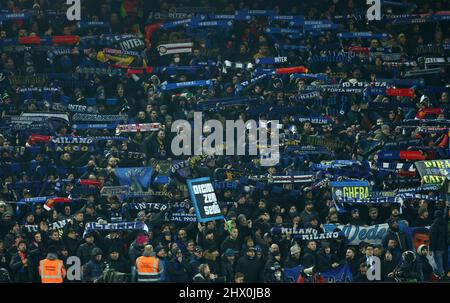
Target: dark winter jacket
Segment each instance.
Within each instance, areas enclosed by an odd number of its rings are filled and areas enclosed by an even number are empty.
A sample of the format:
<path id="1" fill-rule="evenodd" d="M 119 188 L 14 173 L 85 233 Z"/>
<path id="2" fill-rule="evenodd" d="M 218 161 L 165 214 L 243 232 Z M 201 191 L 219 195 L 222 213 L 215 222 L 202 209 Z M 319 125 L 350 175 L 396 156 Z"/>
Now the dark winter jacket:
<path id="1" fill-rule="evenodd" d="M 420 267 L 422 270 L 422 281 L 430 281 L 433 273 L 433 269 L 428 260 L 426 256 L 416 254 L 416 261 L 420 263 Z"/>
<path id="2" fill-rule="evenodd" d="M 284 268 L 292 268 L 297 266 L 301 264 L 300 259 L 301 258 L 297 259 L 291 255 L 291 256 L 288 257 L 284 263 Z"/>
<path id="3" fill-rule="evenodd" d="M 436 218 L 430 228 L 430 251 L 448 250 L 447 249 L 447 223 L 441 216 L 440 218 Z"/>
<path id="4" fill-rule="evenodd" d="M 403 260 L 398 269 L 399 273 L 399 277 L 407 280 L 416 279 L 416 281 L 422 281 L 422 272 L 421 263 L 417 260 L 413 261 L 415 262 L 409 263 Z"/>
<path id="5" fill-rule="evenodd" d="M 303 257 L 301 263 L 307 268 L 311 267 L 312 266 L 317 265 L 317 257 L 316 252 L 308 248 L 305 248 Z"/>
<path id="6" fill-rule="evenodd" d="M 88 283 L 92 283 L 98 279 L 101 278 L 106 267 L 106 263 L 102 260 L 98 262 L 95 258 L 96 254 L 100 251 L 97 247 L 92 251 L 91 259 L 83 268 L 83 280 Z"/>
<path id="7" fill-rule="evenodd" d="M 411 250 L 412 246 L 412 243 L 404 232 L 399 230 L 398 231 L 394 230 L 390 227 L 386 233 L 384 235 L 382 239 L 382 244 L 385 250 L 387 247 L 389 240 L 396 240 L 398 244 L 398 246 L 401 250 L 403 252 L 409 250 Z"/>
<path id="8" fill-rule="evenodd" d="M 131 269 L 129 263 L 121 257 L 120 256 L 118 260 L 111 260 L 109 257 L 107 263 L 109 266 L 109 268 L 113 269 L 118 272 L 123 273 L 130 273 Z"/>
<path id="9" fill-rule="evenodd" d="M 280 262 L 273 257 L 271 256 L 267 261 L 264 267 L 263 272 L 264 282 L 266 283 L 270 283 L 270 282 L 274 277 L 273 278 L 274 268 L 275 264 L 280 265 Z"/>
<path id="10" fill-rule="evenodd" d="M 90 260 L 92 256 L 92 252 L 94 248 L 97 248 L 95 244 L 93 243 L 91 244 L 85 243 L 80 245 L 77 251 L 77 255 L 81 260 L 82 265 L 88 263 Z"/>
<path id="11" fill-rule="evenodd" d="M 235 253 L 239 253 L 240 247 L 240 243 L 237 239 L 235 240 L 232 239 L 228 236 L 222 243 L 220 247 L 221 252 L 225 252 L 228 248 L 232 249 Z"/>
<path id="12" fill-rule="evenodd" d="M 336 255 L 332 253 L 328 254 L 326 254 L 322 249 L 317 255 L 317 270 L 321 271 L 326 270 L 328 270 L 332 268 L 332 264 L 334 263 L 338 263 L 339 260 L 338 259 Z"/>
<path id="13" fill-rule="evenodd" d="M 391 261 L 383 260 L 381 263 L 381 277 L 382 281 L 389 282 L 393 282 L 394 280 L 393 278 L 389 278 L 388 275 L 389 273 L 393 272 L 398 264 L 393 260 Z"/>
<path id="14" fill-rule="evenodd" d="M 235 272 L 236 262 L 232 263 L 229 262 L 227 258 L 222 257 L 221 261 L 220 272 L 220 276 L 224 277 L 226 282 L 228 283 L 232 283 L 234 282 L 234 278 Z"/>
<path id="15" fill-rule="evenodd" d="M 10 273 L 12 277 L 13 282 L 18 283 L 28 283 L 33 281 L 33 267 L 32 260 L 29 256 L 27 252 L 26 254 L 25 252 L 26 258 L 28 261 L 28 265 L 26 266 L 23 265 L 22 260 L 19 254 L 19 252 L 17 252 L 17 253 L 13 255 L 11 260 L 10 263 Z"/>
<path id="16" fill-rule="evenodd" d="M 143 250 L 144 250 L 144 246 L 140 246 L 134 241 L 130 246 L 129 252 L 129 256 L 131 264 L 134 265 L 138 257 L 142 256 Z"/>
<path id="17" fill-rule="evenodd" d="M 255 257 L 256 258 L 251 259 L 247 256 L 242 256 L 238 261 L 236 267 L 236 272 L 240 272 L 244 274 L 244 281 L 248 283 L 262 282 L 260 275 L 262 269 L 262 265 L 259 260 Z"/>
<path id="18" fill-rule="evenodd" d="M 189 262 L 184 258 L 183 257 L 181 264 L 176 257 L 173 260 L 169 262 L 168 267 L 168 272 L 169 280 L 170 282 L 181 283 L 185 283 L 189 282 L 189 278 L 190 268 Z"/>
<path id="19" fill-rule="evenodd" d="M 70 256 L 74 256 L 77 255 L 77 250 L 79 246 L 79 242 L 77 239 L 73 239 L 68 237 L 64 237 L 63 240 L 64 243 L 68 251 Z"/>

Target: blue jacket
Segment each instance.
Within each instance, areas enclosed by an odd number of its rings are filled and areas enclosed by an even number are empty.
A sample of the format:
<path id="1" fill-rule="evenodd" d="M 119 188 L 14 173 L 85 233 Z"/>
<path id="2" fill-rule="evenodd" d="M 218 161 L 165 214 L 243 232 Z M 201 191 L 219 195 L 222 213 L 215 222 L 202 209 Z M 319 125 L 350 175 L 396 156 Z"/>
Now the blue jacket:
<path id="1" fill-rule="evenodd" d="M 84 273 L 83 278 L 86 282 L 91 283 L 95 280 L 101 277 L 106 266 L 105 265 L 103 261 L 98 262 L 94 260 L 90 260 L 85 266 L 84 269 Z"/>

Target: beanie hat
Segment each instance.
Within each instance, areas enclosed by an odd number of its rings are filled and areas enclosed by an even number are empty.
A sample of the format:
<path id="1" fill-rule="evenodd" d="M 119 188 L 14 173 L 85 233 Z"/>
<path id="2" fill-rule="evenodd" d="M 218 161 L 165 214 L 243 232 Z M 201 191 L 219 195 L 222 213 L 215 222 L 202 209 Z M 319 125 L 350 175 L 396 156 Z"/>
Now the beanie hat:
<path id="1" fill-rule="evenodd" d="M 298 244 L 293 245 L 290 249 L 291 256 L 292 255 L 293 255 L 297 253 L 300 253 L 301 251 L 300 246 L 299 248 Z"/>

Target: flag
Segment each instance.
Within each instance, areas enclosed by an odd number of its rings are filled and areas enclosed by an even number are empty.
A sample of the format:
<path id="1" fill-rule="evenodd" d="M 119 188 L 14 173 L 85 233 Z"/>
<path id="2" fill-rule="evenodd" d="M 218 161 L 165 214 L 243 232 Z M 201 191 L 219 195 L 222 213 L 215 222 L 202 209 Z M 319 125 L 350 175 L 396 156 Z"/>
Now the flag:
<path id="1" fill-rule="evenodd" d="M 415 161 L 415 165 L 422 179 L 422 184 L 442 185 L 445 180 L 450 173 L 450 160 L 428 160 L 426 161 Z"/>
<path id="2" fill-rule="evenodd" d="M 181 53 L 191 53 L 193 48 L 193 42 L 188 42 L 186 43 L 178 43 L 162 44 L 157 47 L 158 52 L 161 56 L 165 55 Z"/>
<path id="3" fill-rule="evenodd" d="M 325 232 L 333 232 L 337 227 L 341 230 L 340 234 L 344 236 L 347 240 L 348 245 L 359 245 L 359 243 L 363 241 L 374 245 L 381 244 L 382 239 L 384 235 L 387 231 L 389 226 L 387 223 L 368 226 L 367 227 L 353 225 L 331 224 L 324 224 L 324 228 Z"/>
<path id="4" fill-rule="evenodd" d="M 285 270 L 284 272 L 286 277 L 288 281 L 295 283 L 297 282 L 300 274 L 304 269 L 304 266 L 302 265 L 298 265 L 298 266 L 291 268 L 285 268 Z"/>
<path id="5" fill-rule="evenodd" d="M 124 186 L 124 185 L 141 187 L 147 190 L 150 185 L 153 168 L 151 167 L 133 167 L 131 168 L 118 168 L 115 170 L 116 174 L 119 179 L 120 185 Z"/>
<path id="6" fill-rule="evenodd" d="M 345 265 L 341 265 L 336 268 L 327 270 L 328 271 L 323 271 L 319 273 L 321 277 L 325 278 L 325 283 L 345 283 L 352 282 L 353 278 L 352 273 L 348 265 L 346 263 Z"/>

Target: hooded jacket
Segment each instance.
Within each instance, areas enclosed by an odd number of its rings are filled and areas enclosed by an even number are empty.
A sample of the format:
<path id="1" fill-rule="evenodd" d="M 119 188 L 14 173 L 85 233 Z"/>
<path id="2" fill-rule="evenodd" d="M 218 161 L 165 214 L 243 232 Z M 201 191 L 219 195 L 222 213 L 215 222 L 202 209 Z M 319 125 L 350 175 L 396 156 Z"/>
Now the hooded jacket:
<path id="1" fill-rule="evenodd" d="M 77 255 L 81 260 L 82 264 L 84 264 L 88 263 L 92 256 L 92 253 L 95 248 L 97 248 L 95 244 L 94 243 L 90 244 L 88 243 L 84 243 L 78 247 L 77 254 Z"/>
<path id="2" fill-rule="evenodd" d="M 181 263 L 175 256 L 173 260 L 169 262 L 168 267 L 168 272 L 169 280 L 170 282 L 181 283 L 185 283 L 189 282 L 190 265 L 188 261 L 184 256 Z"/>
<path id="3" fill-rule="evenodd" d="M 129 252 L 129 256 L 131 264 L 135 264 L 138 257 L 142 256 L 144 250 L 144 246 L 140 246 L 134 241 L 130 246 Z"/>
<path id="4" fill-rule="evenodd" d="M 281 263 L 277 260 L 276 260 L 274 255 L 270 255 L 270 256 L 265 265 L 263 270 L 264 282 L 266 283 L 270 283 L 274 278 L 273 273 L 274 275 L 274 271 L 273 269 L 276 263 L 277 264 L 279 265 Z"/>
<path id="5" fill-rule="evenodd" d="M 83 278 L 85 282 L 92 283 L 103 275 L 103 272 L 106 267 L 106 265 L 103 260 L 99 261 L 96 260 L 95 257 L 100 254 L 102 254 L 102 251 L 98 248 L 93 248 L 92 253 L 91 260 L 85 265 L 84 270 Z"/>
<path id="6" fill-rule="evenodd" d="M 419 264 L 420 262 L 420 267 L 422 271 L 422 280 L 425 281 L 430 281 L 433 273 L 433 269 L 429 262 L 427 257 L 426 255 L 422 255 L 419 253 L 422 245 L 420 245 L 416 254 L 416 259 Z"/>

